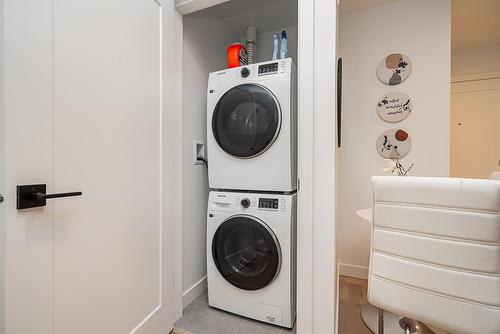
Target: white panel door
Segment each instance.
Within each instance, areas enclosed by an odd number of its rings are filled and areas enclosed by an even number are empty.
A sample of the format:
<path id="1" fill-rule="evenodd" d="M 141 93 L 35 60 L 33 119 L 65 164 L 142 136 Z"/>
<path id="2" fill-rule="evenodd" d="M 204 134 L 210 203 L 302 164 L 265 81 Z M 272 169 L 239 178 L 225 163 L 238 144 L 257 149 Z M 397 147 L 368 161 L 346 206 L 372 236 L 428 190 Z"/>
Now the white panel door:
<path id="1" fill-rule="evenodd" d="M 0 191 L 5 196 L 1 206 L 0 229 L 4 237 L 0 239 L 0 270 L 4 283 L 0 288 L 0 307 L 4 328 L 0 328 L 1 334 L 52 334 L 52 267 L 52 205 L 52 201 L 44 208 L 26 210 L 21 213 L 16 210 L 16 185 L 21 184 L 46 183 L 52 192 L 52 158 L 53 154 L 52 135 L 52 67 L 51 0 L 3 0 L 3 15 L 0 22 L 3 26 L 3 42 L 0 48 L 4 58 L 3 69 L 3 99 L 0 103 L 0 111 L 3 115 L 3 121 L 0 128 L 0 135 L 4 141 L 4 155 L 0 163 L 4 172 L 4 186 Z"/>
<path id="2" fill-rule="evenodd" d="M 455 177 L 488 178 L 491 172 L 500 170 L 500 79 L 490 79 L 456 83 L 451 84 L 451 143 L 450 176 Z"/>
<path id="3" fill-rule="evenodd" d="M 6 225 L 0 236 L 5 235 L 5 254 L 0 247 L 0 273 L 5 279 L 5 290 L 1 289 L 0 313 L 5 314 L 5 334 L 80 334 L 168 333 L 173 327 L 172 241 L 166 238 L 174 233 L 162 212 L 165 178 L 162 167 L 165 137 L 162 97 L 162 18 L 165 11 L 160 0 L 5 0 L 5 106 L 1 130 L 5 140 L 5 152 L 1 170 L 5 175 L 5 185 L 0 191 L 4 196 L 0 221 Z M 16 184 L 46 183 L 48 192 L 82 191 L 84 196 L 49 200 L 46 207 L 16 211 Z M 173 8 L 173 2 L 165 2 Z"/>

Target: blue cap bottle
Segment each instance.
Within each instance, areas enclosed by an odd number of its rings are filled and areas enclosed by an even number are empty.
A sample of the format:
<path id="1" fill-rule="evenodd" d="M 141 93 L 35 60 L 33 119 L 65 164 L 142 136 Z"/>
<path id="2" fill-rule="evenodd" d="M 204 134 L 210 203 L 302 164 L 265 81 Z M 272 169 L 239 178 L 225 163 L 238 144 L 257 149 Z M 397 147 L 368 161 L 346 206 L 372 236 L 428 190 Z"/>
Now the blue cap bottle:
<path id="1" fill-rule="evenodd" d="M 288 57 L 287 40 L 287 36 L 285 31 L 282 31 L 281 45 L 280 54 L 280 59 L 284 59 Z"/>

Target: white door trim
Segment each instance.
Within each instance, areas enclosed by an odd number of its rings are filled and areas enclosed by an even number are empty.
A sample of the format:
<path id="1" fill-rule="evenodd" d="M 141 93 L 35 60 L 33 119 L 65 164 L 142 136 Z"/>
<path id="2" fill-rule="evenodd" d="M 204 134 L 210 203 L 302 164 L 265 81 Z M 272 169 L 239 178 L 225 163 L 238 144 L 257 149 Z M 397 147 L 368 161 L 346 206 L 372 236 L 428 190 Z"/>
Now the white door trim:
<path id="1" fill-rule="evenodd" d="M 4 72 L 4 22 L 4 4 L 3 0 L 0 0 L 0 26 L 0 51 L 0 71 L 1 74 L 0 79 L 0 104 L 0 134 L 2 134 L 0 137 L 0 195 L 5 196 L 4 192 L 5 186 L 4 164 L 5 154 L 4 155 L 5 147 L 5 140 L 4 135 L 5 131 L 4 108 Z M 5 333 L 5 250 L 5 237 L 6 215 L 4 201 L 0 205 L 0 296 L 3 296 L 0 299 L 0 332 Z"/>
<path id="2" fill-rule="evenodd" d="M 298 175 L 300 188 L 297 195 L 297 320 L 297 333 L 312 333 L 313 309 L 313 233 L 312 222 L 314 218 L 312 203 L 314 192 L 313 186 L 314 154 L 314 114 L 303 110 L 314 110 L 314 38 L 314 1 L 306 0 L 298 0 L 298 19 L 298 86 L 297 90 L 298 98 Z"/>
<path id="3" fill-rule="evenodd" d="M 164 197 L 165 218 L 173 227 L 174 234 L 169 236 L 172 243 L 172 264 L 174 272 L 170 282 L 174 287 L 174 296 L 170 296 L 174 301 L 174 322 L 182 317 L 183 304 L 182 243 L 183 202 L 182 165 L 182 140 L 183 136 L 182 129 L 182 72 L 183 64 L 182 60 L 183 52 L 183 21 L 182 16 L 175 8 L 174 0 L 163 0 L 169 5 L 164 5 L 164 28 L 163 32 L 164 44 L 164 89 L 165 123 L 166 134 L 165 139 L 165 152 L 164 169 L 166 177 L 164 179 L 165 188 Z"/>
<path id="4" fill-rule="evenodd" d="M 335 316 L 336 312 L 335 223 L 335 165 L 336 65 L 336 2 L 320 0 L 299 0 L 299 63 L 298 67 L 299 83 L 298 95 L 299 117 L 299 166 L 300 190 L 298 194 L 298 296 L 297 333 L 331 334 L 335 332 L 336 326 Z"/>

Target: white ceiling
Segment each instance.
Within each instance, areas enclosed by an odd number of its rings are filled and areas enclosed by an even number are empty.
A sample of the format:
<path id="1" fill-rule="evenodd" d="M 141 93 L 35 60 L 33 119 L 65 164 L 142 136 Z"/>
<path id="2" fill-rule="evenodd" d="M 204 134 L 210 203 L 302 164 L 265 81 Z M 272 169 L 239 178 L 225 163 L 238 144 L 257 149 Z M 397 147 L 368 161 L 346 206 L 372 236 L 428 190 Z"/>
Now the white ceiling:
<path id="1" fill-rule="evenodd" d="M 259 32 L 265 32 L 297 25 L 298 9 L 298 5 L 297 0 L 232 0 L 189 15 L 196 17 L 215 17 L 223 20 L 229 29 L 239 30 L 243 33 L 243 28 L 248 25 L 256 26 Z"/>
<path id="2" fill-rule="evenodd" d="M 496 45 L 500 45 L 500 0 L 452 0 L 452 50 L 456 51 L 466 49 L 486 47 Z"/>

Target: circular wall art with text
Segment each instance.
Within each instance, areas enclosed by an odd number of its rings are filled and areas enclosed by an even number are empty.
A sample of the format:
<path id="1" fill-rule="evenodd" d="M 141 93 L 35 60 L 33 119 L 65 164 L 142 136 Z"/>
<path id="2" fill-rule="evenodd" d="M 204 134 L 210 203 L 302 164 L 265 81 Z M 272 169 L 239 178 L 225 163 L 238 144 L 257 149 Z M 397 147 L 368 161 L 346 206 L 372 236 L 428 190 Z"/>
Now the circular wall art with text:
<path id="1" fill-rule="evenodd" d="M 398 53 L 394 53 L 389 55 L 380 61 L 376 71 L 378 79 L 383 83 L 389 85 L 397 85 L 406 80 L 409 76 L 411 72 L 412 67 L 410 59 L 406 56 L 402 54 Z"/>
<path id="2" fill-rule="evenodd" d="M 383 157 L 387 159 L 392 159 L 401 158 L 408 154 L 411 149 L 412 144 L 411 139 L 408 133 L 401 129 L 390 129 L 381 134 L 378 139 L 376 143 L 376 147 L 379 154 Z"/>
<path id="3" fill-rule="evenodd" d="M 393 123 L 401 121 L 408 117 L 412 110 L 412 105 L 411 100 L 408 95 L 400 92 L 392 92 L 385 95 L 379 101 L 377 105 L 377 112 L 379 117 L 383 120 L 387 122 Z"/>

